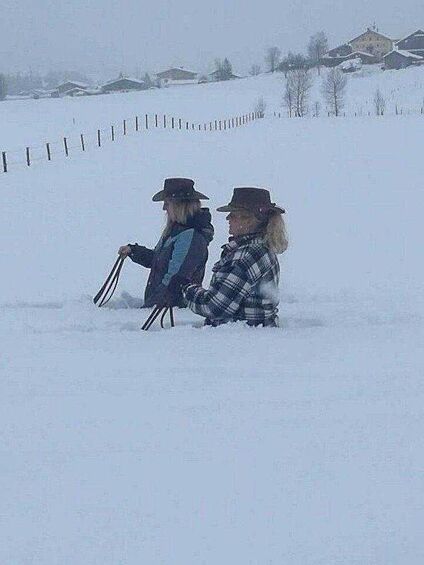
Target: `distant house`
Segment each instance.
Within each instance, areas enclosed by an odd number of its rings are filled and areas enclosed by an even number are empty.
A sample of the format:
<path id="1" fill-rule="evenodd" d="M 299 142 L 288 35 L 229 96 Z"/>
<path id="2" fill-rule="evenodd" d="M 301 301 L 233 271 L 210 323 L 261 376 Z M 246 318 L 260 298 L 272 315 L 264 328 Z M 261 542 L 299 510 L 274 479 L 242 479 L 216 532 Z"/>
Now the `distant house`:
<path id="1" fill-rule="evenodd" d="M 86 84 L 73 81 L 67 81 L 57 86 L 54 90 L 57 94 L 59 96 L 66 94 L 67 92 L 76 88 L 79 89 L 84 90 L 88 88 L 88 85 Z"/>
<path id="2" fill-rule="evenodd" d="M 336 66 L 341 63 L 349 59 L 360 58 L 363 64 L 371 64 L 380 62 L 386 54 L 393 50 L 394 42 L 393 40 L 381 34 L 374 29 L 368 28 L 364 33 L 342 45 L 331 50 L 326 53 L 322 60 L 323 64 L 330 67 Z"/>
<path id="3" fill-rule="evenodd" d="M 222 72 L 222 70 L 217 69 L 208 75 L 209 80 L 213 82 L 219 80 L 219 78 L 218 78 Z M 224 80 L 240 79 L 241 77 L 232 73 Z"/>
<path id="4" fill-rule="evenodd" d="M 388 53 L 384 58 L 384 67 L 387 69 L 402 69 L 418 63 L 424 62 L 424 57 L 421 56 L 408 51 L 400 50 L 396 49 Z"/>
<path id="5" fill-rule="evenodd" d="M 372 64 L 377 62 L 376 57 L 368 53 L 356 51 L 352 51 L 351 53 L 345 56 L 330 56 L 327 54 L 323 57 L 321 61 L 324 66 L 330 67 L 334 67 L 346 62 L 358 59 L 360 60 L 362 64 Z"/>
<path id="6" fill-rule="evenodd" d="M 182 84 L 193 84 L 197 83 L 198 73 L 193 71 L 190 71 L 181 67 L 177 68 L 171 68 L 156 74 L 156 78 L 161 86 L 166 86 Z"/>
<path id="7" fill-rule="evenodd" d="M 113 92 L 122 92 L 135 91 L 146 90 L 147 86 L 145 82 L 141 80 L 133 78 L 125 77 L 119 77 L 119 78 L 108 82 L 101 87 L 102 92 L 106 93 Z"/>
<path id="8" fill-rule="evenodd" d="M 424 57 L 424 30 L 418 30 L 405 38 L 400 40 L 396 42 L 396 48 L 400 51 L 407 51 L 415 55 L 422 57 Z"/>
<path id="9" fill-rule="evenodd" d="M 352 54 L 353 50 L 352 46 L 348 44 L 344 44 L 342 45 L 337 47 L 329 51 L 326 55 L 328 57 L 345 57 L 351 54 Z"/>
<path id="10" fill-rule="evenodd" d="M 368 28 L 366 32 L 348 42 L 352 47 L 354 51 L 368 53 L 372 55 L 380 62 L 386 54 L 393 50 L 394 41 L 388 37 L 378 32 L 374 29 Z"/>

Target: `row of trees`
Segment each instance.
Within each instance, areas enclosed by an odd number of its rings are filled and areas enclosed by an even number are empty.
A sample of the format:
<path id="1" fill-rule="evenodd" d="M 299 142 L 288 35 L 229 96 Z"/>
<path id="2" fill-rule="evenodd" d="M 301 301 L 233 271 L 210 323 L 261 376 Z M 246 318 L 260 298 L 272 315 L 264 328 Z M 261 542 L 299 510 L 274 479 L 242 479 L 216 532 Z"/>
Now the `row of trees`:
<path id="1" fill-rule="evenodd" d="M 279 47 L 274 46 L 267 49 L 265 59 L 266 69 L 272 73 L 279 71 L 283 72 L 286 76 L 289 71 L 301 69 L 306 69 L 316 67 L 319 75 L 321 71 L 321 59 L 328 50 L 328 40 L 325 32 L 321 31 L 310 37 L 307 47 L 307 55 L 300 53 L 294 53 L 290 51 L 285 57 L 282 57 L 282 53 Z M 250 69 L 250 73 L 253 77 L 261 72 L 261 67 L 257 64 L 253 64 Z"/>
<path id="2" fill-rule="evenodd" d="M 283 101 L 290 117 L 304 117 L 308 112 L 310 107 L 309 100 L 310 91 L 313 85 L 312 75 L 309 69 L 297 69 L 288 72 L 286 79 Z M 347 77 L 342 71 L 336 68 L 331 68 L 322 79 L 321 86 L 322 94 L 329 112 L 335 116 L 340 116 L 344 108 L 347 82 Z M 386 99 L 378 87 L 374 95 L 373 101 L 375 116 L 383 116 L 386 109 Z M 320 110 L 320 102 L 315 102 L 313 109 L 314 116 L 319 116 Z"/>
<path id="3" fill-rule="evenodd" d="M 286 108 L 290 117 L 303 117 L 308 113 L 309 107 L 309 95 L 313 84 L 310 70 L 305 68 L 290 70 L 287 74 L 283 99 Z M 325 101 L 330 112 L 337 116 L 339 116 L 343 109 L 347 82 L 347 78 L 339 69 L 333 68 L 326 75 L 322 80 L 322 93 Z M 319 116 L 319 103 L 317 102 L 314 109 L 314 114 Z"/>

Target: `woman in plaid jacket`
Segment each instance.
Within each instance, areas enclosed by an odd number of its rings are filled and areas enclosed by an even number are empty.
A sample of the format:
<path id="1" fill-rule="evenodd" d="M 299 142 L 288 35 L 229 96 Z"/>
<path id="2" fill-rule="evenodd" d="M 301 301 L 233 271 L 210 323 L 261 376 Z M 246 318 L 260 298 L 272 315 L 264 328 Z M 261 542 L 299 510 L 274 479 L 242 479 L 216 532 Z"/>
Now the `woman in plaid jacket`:
<path id="1" fill-rule="evenodd" d="M 205 324 L 216 326 L 224 323 L 243 320 L 250 326 L 278 326 L 279 280 L 279 266 L 277 255 L 283 253 L 288 245 L 283 217 L 284 210 L 271 202 L 269 190 L 257 188 L 235 188 L 231 202 L 226 206 L 220 207 L 217 211 L 228 212 L 230 240 L 224 245 L 220 260 L 214 265 L 212 279 L 208 290 L 197 284 L 190 284 L 186 281 L 181 281 L 183 295 L 190 309 L 197 314 L 206 318 Z"/>

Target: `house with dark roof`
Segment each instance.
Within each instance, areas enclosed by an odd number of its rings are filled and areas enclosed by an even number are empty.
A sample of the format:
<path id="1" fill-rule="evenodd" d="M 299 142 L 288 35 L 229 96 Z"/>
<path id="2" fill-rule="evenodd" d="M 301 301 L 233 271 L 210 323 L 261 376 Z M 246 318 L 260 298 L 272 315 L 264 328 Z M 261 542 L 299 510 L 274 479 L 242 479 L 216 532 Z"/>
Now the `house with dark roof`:
<path id="1" fill-rule="evenodd" d="M 424 31 L 420 29 L 419 30 L 396 42 L 396 49 L 403 51 L 407 51 L 415 55 L 422 57 L 424 57 Z"/>
<path id="2" fill-rule="evenodd" d="M 397 69 L 395 70 L 403 69 L 415 64 L 419 64 L 424 63 L 424 57 L 411 52 L 397 49 L 396 48 L 384 57 L 384 67 L 387 69 Z"/>
<path id="3" fill-rule="evenodd" d="M 101 87 L 103 93 L 118 92 L 139 91 L 148 89 L 145 82 L 141 80 L 133 78 L 122 76 L 114 80 L 108 82 Z"/>
<path id="4" fill-rule="evenodd" d="M 86 84 L 74 81 L 65 81 L 59 85 L 54 89 L 54 93 L 58 96 L 61 96 L 67 94 L 69 90 L 70 91 L 74 89 L 86 90 L 89 86 Z"/>
<path id="5" fill-rule="evenodd" d="M 156 78 L 161 86 L 168 86 L 182 84 L 196 84 L 198 77 L 198 73 L 194 71 L 187 70 L 182 67 L 172 68 L 160 72 L 156 74 Z"/>

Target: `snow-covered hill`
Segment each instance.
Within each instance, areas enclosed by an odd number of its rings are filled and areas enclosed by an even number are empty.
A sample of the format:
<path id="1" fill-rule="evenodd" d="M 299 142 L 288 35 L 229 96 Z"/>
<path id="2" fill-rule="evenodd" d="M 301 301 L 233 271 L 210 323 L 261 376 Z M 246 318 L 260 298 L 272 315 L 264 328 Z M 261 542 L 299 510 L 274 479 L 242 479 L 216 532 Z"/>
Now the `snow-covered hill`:
<path id="1" fill-rule="evenodd" d="M 422 209 L 421 116 L 386 117 L 379 119 L 260 120 L 244 128 L 223 132 L 172 132 L 159 130 L 121 140 L 99 150 L 0 176 L 0 344 L 0 421 L 2 501 L 0 563 L 57 565 L 219 564 L 354 565 L 421 565 L 424 555 L 421 527 L 423 516 L 423 384 Z M 177 328 L 139 332 L 147 313 L 132 307 L 141 296 L 147 273 L 133 264 L 125 264 L 118 293 L 110 308 L 96 309 L 90 301 L 112 264 L 119 245 L 132 241 L 153 245 L 164 223 L 160 205 L 150 201 L 166 176 L 193 176 L 200 190 L 210 195 L 211 210 L 229 199 L 233 186 L 249 184 L 270 187 L 275 200 L 286 207 L 291 248 L 282 258 L 281 329 L 200 328 L 201 321 L 188 312 L 176 312 Z M 248 107 L 263 93 L 271 107 L 279 101 L 279 78 L 260 77 L 228 84 L 140 94 L 69 100 L 20 102 L 23 113 L 8 117 L 8 132 L 19 144 L 27 134 L 53 134 L 69 126 L 70 132 L 156 108 L 202 120 Z M 228 234 L 224 214 L 213 213 L 217 235 L 211 247 L 207 277 Z M 25 113 L 33 118 L 32 129 L 21 116 Z M 374 79 L 363 77 L 366 93 Z"/>
<path id="2" fill-rule="evenodd" d="M 0 104 L 0 150 L 20 151 L 27 146 L 34 148 L 42 146 L 47 142 L 61 142 L 63 136 L 68 136 L 77 146 L 80 133 L 95 135 L 97 128 L 103 128 L 106 135 L 110 135 L 110 125 L 115 124 L 117 128 L 122 128 L 122 120 L 127 119 L 133 122 L 136 115 L 159 113 L 198 122 L 227 118 L 253 111 L 259 98 L 264 97 L 270 116 L 274 111 L 284 112 L 282 105 L 284 86 L 284 77 L 280 72 L 273 75 L 263 75 L 225 82 L 182 86 L 142 92 L 71 98 L 7 101 Z M 373 113 L 373 100 L 376 89 L 380 88 L 387 101 L 387 112 L 394 115 L 396 105 L 406 113 L 410 112 L 417 113 L 424 104 L 424 67 L 409 68 L 401 71 L 382 71 L 379 65 L 364 66 L 361 71 L 348 76 L 346 111 L 349 115 Z M 311 109 L 318 100 L 325 115 L 325 108 L 321 91 L 322 78 L 314 70 L 311 74 L 313 81 L 313 87 L 310 94 Z"/>

